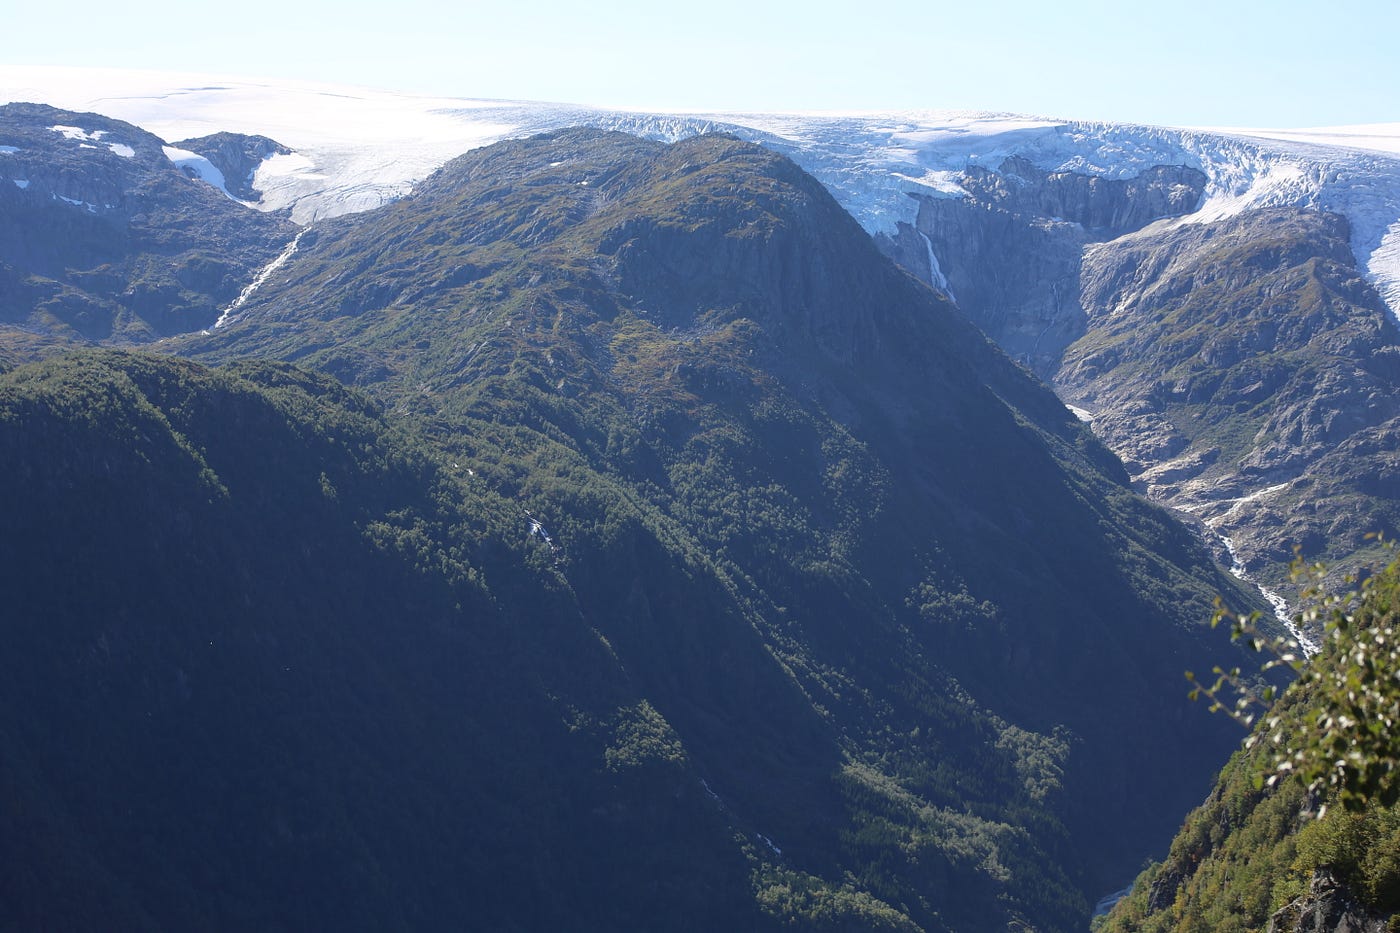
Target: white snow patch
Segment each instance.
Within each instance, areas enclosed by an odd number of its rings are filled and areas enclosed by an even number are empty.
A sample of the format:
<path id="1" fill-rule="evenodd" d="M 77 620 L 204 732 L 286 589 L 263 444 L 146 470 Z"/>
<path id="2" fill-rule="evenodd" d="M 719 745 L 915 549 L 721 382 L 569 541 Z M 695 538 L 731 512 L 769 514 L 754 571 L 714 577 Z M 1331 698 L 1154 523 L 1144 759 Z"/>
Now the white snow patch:
<path id="1" fill-rule="evenodd" d="M 331 177 L 326 174 L 317 172 L 314 163 L 305 155 L 294 153 L 275 153 L 267 157 L 254 171 L 253 177 L 264 179 L 288 176 L 301 176 L 309 180 L 325 180 Z"/>
<path id="2" fill-rule="evenodd" d="M 131 146 L 121 143 L 109 143 L 108 148 L 115 154 L 123 158 L 133 158 L 135 155 L 135 150 Z"/>
<path id="3" fill-rule="evenodd" d="M 292 220 L 305 224 L 322 217 L 369 209 L 400 197 L 447 160 L 463 152 L 520 133 L 525 122 L 533 123 L 524 104 L 407 95 L 371 89 L 306 82 L 275 83 L 205 74 L 35 66 L 0 66 L 0 100 L 40 101 L 75 110 L 96 111 L 131 122 L 166 139 L 181 139 L 225 131 L 268 135 L 299 153 L 302 171 L 268 171 L 270 159 L 256 170 L 253 183 L 264 195 L 257 208 L 264 210 L 292 209 Z M 562 126 L 588 122 L 577 118 Z M 264 175 L 277 179 L 267 185 Z"/>
<path id="4" fill-rule="evenodd" d="M 21 189 L 26 189 L 30 186 L 30 181 L 26 179 L 12 179 L 15 186 Z"/>
<path id="5" fill-rule="evenodd" d="M 85 208 L 88 212 L 95 213 L 99 210 L 98 205 L 78 199 L 76 199 L 54 194 L 50 196 L 55 199 L 61 200 L 71 205 Z M 27 181 L 25 186 L 27 188 Z"/>
<path id="6" fill-rule="evenodd" d="M 891 172 L 892 177 L 911 184 L 929 188 L 939 196 L 950 197 L 967 197 L 967 192 L 958 181 L 959 173 L 951 171 L 941 171 L 929 170 L 921 175 L 915 176 L 900 172 Z"/>
<path id="7" fill-rule="evenodd" d="M 60 125 L 53 125 L 49 129 L 54 132 L 58 132 L 67 139 L 78 141 L 99 141 L 107 132 L 100 130 L 90 132 L 79 127 Z"/>
<path id="8" fill-rule="evenodd" d="M 247 206 L 247 202 L 243 202 L 229 192 L 222 172 L 205 157 L 190 151 L 167 145 L 162 148 L 166 157 L 180 169 L 189 173 L 215 188 L 231 200 Z"/>
<path id="9" fill-rule="evenodd" d="M 18 147 L 4 145 L 0 145 L 0 155 L 9 155 L 14 154 L 20 151 Z"/>
<path id="10" fill-rule="evenodd" d="M 1375 286 L 1390 309 L 1400 318 L 1400 220 L 1395 220 L 1381 236 L 1379 244 L 1366 259 L 1365 266 Z"/>
<path id="11" fill-rule="evenodd" d="M 1080 421 L 1086 423 L 1092 423 L 1095 417 L 1093 413 L 1083 408 L 1070 404 L 1066 403 L 1066 408 Z"/>

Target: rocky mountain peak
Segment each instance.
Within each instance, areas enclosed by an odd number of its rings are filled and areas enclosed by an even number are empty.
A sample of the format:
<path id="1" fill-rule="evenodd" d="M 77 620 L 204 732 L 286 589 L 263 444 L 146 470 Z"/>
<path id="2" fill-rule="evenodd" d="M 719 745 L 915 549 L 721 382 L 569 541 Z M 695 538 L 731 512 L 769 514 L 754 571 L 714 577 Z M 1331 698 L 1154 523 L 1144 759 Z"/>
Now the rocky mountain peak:
<path id="1" fill-rule="evenodd" d="M 152 182 L 152 176 L 170 167 L 159 138 L 137 127 L 96 114 L 65 111 L 39 104 L 16 103 L 0 105 L 0 202 L 13 205 L 56 201 L 59 208 L 100 217 L 129 218 L 136 206 L 130 195 L 140 186 Z"/>
<path id="2" fill-rule="evenodd" d="M 268 158 L 274 155 L 289 155 L 293 150 L 266 136 L 221 132 L 206 136 L 178 141 L 174 146 L 203 156 L 220 171 L 230 194 L 240 200 L 254 202 L 261 200 L 261 192 L 252 187 L 255 170 Z"/>

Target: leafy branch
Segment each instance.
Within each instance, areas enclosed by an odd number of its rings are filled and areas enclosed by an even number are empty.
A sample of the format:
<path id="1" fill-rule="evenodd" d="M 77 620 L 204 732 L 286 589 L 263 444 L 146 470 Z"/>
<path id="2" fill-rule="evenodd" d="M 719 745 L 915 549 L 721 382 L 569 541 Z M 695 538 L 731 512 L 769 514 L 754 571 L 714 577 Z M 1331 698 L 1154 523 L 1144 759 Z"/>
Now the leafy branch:
<path id="1" fill-rule="evenodd" d="M 1391 806 L 1400 794 L 1400 742 L 1394 729 L 1400 720 L 1400 635 L 1395 608 L 1400 597 L 1400 560 L 1385 571 L 1358 581 L 1350 577 L 1345 592 L 1331 592 L 1324 586 L 1325 566 L 1294 559 L 1292 574 L 1295 582 L 1303 582 L 1303 609 L 1296 621 L 1300 628 L 1323 630 L 1323 647 L 1316 658 L 1307 659 L 1297 641 L 1263 632 L 1260 613 L 1232 614 L 1218 603 L 1211 626 L 1229 621 L 1233 639 L 1266 656 L 1259 675 L 1286 666 L 1298 674 L 1291 693 L 1300 703 L 1282 703 L 1274 685 L 1256 688 L 1257 678 L 1246 679 L 1240 668 L 1213 668 L 1214 682 L 1204 683 L 1188 672 L 1192 699 L 1208 698 L 1211 712 L 1222 712 L 1252 731 L 1245 747 L 1266 743 L 1275 750 L 1270 767 L 1256 776 L 1256 787 L 1271 786 L 1295 774 L 1315 794 L 1329 793 L 1349 811 L 1361 810 L 1372 798 Z"/>

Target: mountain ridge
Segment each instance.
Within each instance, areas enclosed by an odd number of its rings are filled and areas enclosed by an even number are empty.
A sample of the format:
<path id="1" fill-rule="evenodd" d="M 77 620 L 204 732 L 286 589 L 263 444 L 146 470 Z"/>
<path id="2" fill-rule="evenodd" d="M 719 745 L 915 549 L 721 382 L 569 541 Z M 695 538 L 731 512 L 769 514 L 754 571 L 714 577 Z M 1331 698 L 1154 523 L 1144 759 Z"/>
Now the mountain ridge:
<path id="1" fill-rule="evenodd" d="M 209 114 L 221 113 L 250 130 L 277 121 L 304 150 L 268 158 L 254 173 L 266 207 L 294 205 L 300 220 L 377 205 L 406 194 L 429 170 L 463 147 L 571 123 L 593 123 L 667 140 L 720 128 L 791 156 L 811 170 L 902 265 L 957 299 L 1002 346 L 1053 383 L 1060 353 L 1089 327 L 1078 276 L 1086 247 L 1105 236 L 1063 214 L 1066 204 L 1010 204 L 996 190 L 1046 189 L 1046 174 L 1116 205 L 1112 208 L 1163 224 L 1162 242 L 1190 239 L 1192 228 L 1210 228 L 1283 207 L 1335 213 L 1348 219 L 1347 238 L 1358 268 L 1395 314 L 1400 277 L 1400 161 L 1392 154 L 1236 136 L 1207 131 L 977 114 L 790 115 L 657 115 L 609 112 L 567 105 L 430 100 L 366 91 L 328 97 L 325 89 L 207 83 L 171 93 L 156 81 L 119 102 L 136 116 L 186 130 L 209 131 Z M 1202 534 L 1224 559 L 1263 583 L 1288 614 L 1287 560 L 1294 546 L 1352 569 L 1368 560 L 1356 531 L 1385 531 L 1395 510 L 1387 484 L 1336 478 L 1349 492 L 1302 497 L 1302 508 L 1319 516 L 1302 524 L 1263 514 L 1218 536 L 1206 527 Z M 1162 173 L 1203 173 L 1206 182 L 1186 184 L 1169 210 L 1149 207 L 1139 195 L 1103 194 Z M 1125 407 L 1097 410 L 1068 383 L 1062 388 L 1081 410 L 1096 410 L 1100 427 L 1138 422 L 1137 407 L 1157 404 L 1119 391 L 1099 395 Z M 1184 504 L 1154 478 L 1180 472 L 1175 454 L 1141 464 L 1142 487 L 1171 505 Z M 1135 439 L 1113 432 L 1115 451 L 1131 460 L 1150 447 L 1152 438 Z M 1220 509 L 1272 487 L 1221 489 Z M 294 99 L 314 117 L 291 119 L 280 109 Z M 1317 462 L 1314 468 L 1336 474 L 1356 474 L 1347 464 Z M 978 306 L 994 309 L 995 319 L 982 317 Z M 1188 203 L 1199 186 L 1199 204 Z"/>
<path id="2" fill-rule="evenodd" d="M 1113 177 L 1156 165 L 1184 164 L 1206 171 L 1212 180 L 1205 218 L 1221 217 L 1250 207 L 1307 206 L 1342 213 L 1353 222 L 1357 259 L 1394 310 L 1400 309 L 1400 157 L 1400 131 L 1385 137 L 1371 150 L 1255 136 L 1262 131 L 1183 129 L 995 114 L 938 111 L 858 114 L 648 114 L 565 105 L 423 97 L 361 88 L 246 82 L 115 71 L 102 73 L 101 83 L 81 69 L 41 69 L 11 66 L 0 71 L 0 97 L 42 96 L 77 110 L 102 105 L 117 115 L 179 139 L 223 130 L 268 135 L 306 153 L 310 162 L 280 161 L 260 184 L 271 207 L 304 200 L 298 220 L 387 203 L 463 150 L 507 138 L 583 124 L 614 128 L 666 141 L 703 132 L 728 131 L 788 155 L 821 180 L 871 233 L 891 232 L 912 214 L 903 204 L 906 194 L 958 195 L 951 177 L 972 163 L 993 166 L 1018 153 L 1044 169 L 1077 171 Z M 393 162 L 381 158 L 385 148 L 396 152 Z"/>
<path id="3" fill-rule="evenodd" d="M 715 464 L 735 455 L 688 425 L 720 416 L 714 405 L 784 409 L 796 402 L 840 413 L 841 431 L 877 431 L 887 445 L 901 432 L 917 432 L 919 449 L 937 450 L 934 435 L 949 438 L 1001 432 L 1014 444 L 1006 406 L 1023 413 L 1061 456 L 1088 457 L 1114 485 L 1125 482 L 1120 468 L 1051 394 L 1034 384 L 949 307 L 889 318 L 863 317 L 873 294 L 890 308 L 938 301 L 881 259 L 850 218 L 835 212 L 829 224 L 803 217 L 779 226 L 764 207 L 763 180 L 740 187 L 741 200 L 713 198 L 735 188 L 729 175 L 752 161 L 791 172 L 788 161 L 724 137 L 697 138 L 666 149 L 628 139 L 617 144 L 656 159 L 660 180 L 627 190 L 641 175 L 590 161 L 589 149 L 619 137 L 568 131 L 462 157 L 412 200 L 326 227 L 248 307 L 247 317 L 215 334 L 181 340 L 181 351 L 216 360 L 229 353 L 287 354 L 386 393 L 385 402 L 449 421 L 473 395 L 512 372 L 531 373 L 538 429 L 572 434 L 581 416 L 570 413 L 600 387 L 617 386 L 641 431 L 628 460 L 676 464 L 638 478 L 666 502 L 681 463 Z M 1030 528 L 1032 504 L 1018 493 L 996 503 L 956 456 L 942 456 L 893 485 L 933 496 L 941 521 L 1007 540 L 1008 554 L 980 566 L 965 587 L 986 593 L 1009 562 L 1042 567 L 1046 559 L 1009 542 Z M 336 273 L 342 258 L 362 255 L 378 249 L 371 269 L 381 288 L 369 301 Z M 531 165 L 505 189 L 490 182 L 472 187 L 481 164 L 506 157 L 513 172 Z M 434 280 L 453 268 L 468 270 L 457 289 L 423 289 L 410 284 L 430 268 Z M 600 468 L 609 464 L 613 447 L 583 435 L 573 442 Z M 513 291 L 523 290 L 493 324 L 472 308 Z M 411 259 L 394 247 L 409 230 L 438 247 Z M 766 414 L 764 431 L 792 431 L 814 416 L 795 411 L 776 421 Z M 434 314 L 469 351 L 467 360 L 440 343 Z M 1019 676 L 1054 682 L 1023 652 L 1016 661 Z M 803 188 L 824 213 L 836 210 L 826 193 L 806 178 Z M 900 540 L 909 536 L 921 505 L 890 527 Z M 879 276 L 857 286 L 850 271 L 878 261 Z M 844 230 L 839 264 L 826 244 L 833 227 Z M 870 540 L 859 519 L 834 539 Z M 788 274 L 822 286 L 811 290 L 778 287 Z M 1050 469 L 1045 450 L 1026 448 L 1021 459 Z M 1079 664 L 1061 643 L 1054 655 L 1068 670 Z M 396 343 L 420 362 L 395 366 Z M 939 345 L 941 362 L 907 354 Z M 554 537 L 566 515 L 540 516 Z M 999 385 L 1005 400 L 976 387 L 985 379 Z M 578 334 L 574 346 L 552 345 L 555 334 Z M 523 243 L 539 258 L 517 269 Z M 1034 599 L 1027 593 L 1012 617 L 1033 611 Z M 776 391 L 797 393 L 791 401 L 761 401 Z M 333 341 L 306 332 L 317 319 Z M 649 206 L 644 224 L 632 218 L 637 203 Z M 944 397 L 968 399 L 965 409 L 939 401 Z M 753 479 L 760 488 L 774 481 L 761 471 Z M 861 514 L 844 505 L 832 517 Z M 877 335 L 915 326 L 906 336 Z M 474 249 L 477 230 L 491 231 Z"/>
<path id="4" fill-rule="evenodd" d="M 299 670 L 326 640 L 325 696 L 306 741 L 329 758 L 268 756 L 236 763 L 253 790 L 237 825 L 209 825 L 211 845 L 245 825 L 259 859 L 320 890 L 351 882 L 363 926 L 466 917 L 470 899 L 433 895 L 432 880 L 462 872 L 502 928 L 556 927 L 590 904 L 596 926 L 665 925 L 683 905 L 675 926 L 982 929 L 988 921 L 1062 931 L 1082 925 L 1090 902 L 1168 835 L 1234 737 L 1185 703 L 1179 673 L 1227 650 L 1202 624 L 1215 591 L 1250 599 L 1175 521 L 1131 493 L 1121 466 L 1083 425 L 941 297 L 889 262 L 822 186 L 784 157 L 729 137 L 701 137 L 670 145 L 575 129 L 467 154 L 406 200 L 318 224 L 224 326 L 160 344 L 224 367 L 98 352 L 17 368 L 0 377 L 0 487 L 32 492 L 9 507 L 27 516 L 10 561 L 33 611 L 20 614 L 35 674 L 10 679 L 28 755 L 21 777 L 60 802 L 36 810 L 43 819 L 98 792 L 69 786 L 90 761 L 50 751 L 41 731 L 64 709 L 93 710 L 97 696 L 44 712 L 71 643 L 100 658 L 115 637 L 100 606 L 160 566 L 168 573 L 121 618 L 121 724 L 104 743 L 142 731 L 144 658 L 157 660 L 151 688 L 181 696 L 181 672 L 203 687 L 207 636 L 175 607 L 207 588 L 216 598 L 214 642 L 244 646 L 230 677 L 277 678 L 275 634 L 305 647 L 281 666 Z M 87 857 L 115 873 L 112 898 L 142 885 L 120 873 L 176 842 L 200 865 L 200 840 L 166 834 L 191 801 L 144 837 L 114 808 L 101 838 L 131 841 L 48 859 L 65 878 Z M 75 485 L 102 487 L 92 554 L 69 549 Z M 285 737 L 282 691 L 251 705 L 246 729 Z M 187 763 L 195 794 L 219 771 L 218 742 L 197 741 Z M 85 565 L 99 575 L 79 607 L 66 606 L 60 584 Z M 164 759 L 144 736 L 122 766 L 134 782 Z M 198 694 L 220 723 L 240 724 L 231 687 Z M 431 812 L 434 859 L 408 855 L 403 843 Z M 285 789 L 313 794 L 313 833 L 291 818 Z M 298 574 L 335 590 L 323 612 L 314 589 L 286 598 Z M 257 878 L 231 887 L 228 908 L 248 912 Z M 101 575 L 103 544 L 117 549 L 129 574 Z M 681 891 L 687 858 L 700 860 L 705 883 Z M 417 789 L 375 762 L 410 761 Z M 302 852 L 348 851 L 318 871 Z M 523 692 L 525 726 L 513 729 L 511 698 Z M 49 640 L 42 619 L 58 619 L 71 635 Z M 568 751 L 549 766 L 537 757 L 559 740 Z M 651 893 L 637 902 L 625 890 L 633 876 Z M 469 634 L 500 630 L 478 653 Z M 182 492 L 158 508 L 162 480 Z M 54 734 L 83 735 L 80 716 Z M 399 736 L 391 712 L 416 724 Z M 179 893 L 189 882 L 156 870 Z"/>

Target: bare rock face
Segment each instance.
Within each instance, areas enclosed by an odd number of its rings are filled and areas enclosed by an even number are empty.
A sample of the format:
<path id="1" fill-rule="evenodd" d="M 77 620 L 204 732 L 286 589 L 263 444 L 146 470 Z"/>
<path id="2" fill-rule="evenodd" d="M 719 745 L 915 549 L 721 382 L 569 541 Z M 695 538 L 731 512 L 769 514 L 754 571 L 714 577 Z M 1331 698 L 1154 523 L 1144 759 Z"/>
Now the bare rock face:
<path id="1" fill-rule="evenodd" d="M 1284 906 L 1270 918 L 1266 933 L 1387 933 L 1391 928 L 1388 918 L 1382 917 L 1356 903 L 1342 883 L 1325 867 L 1314 872 L 1308 893 Z"/>
<path id="2" fill-rule="evenodd" d="M 175 146 L 204 156 L 223 174 L 228 191 L 240 200 L 256 202 L 261 200 L 261 192 L 252 187 L 254 172 L 269 156 L 291 154 L 291 149 L 265 136 L 221 132 L 207 136 L 175 142 Z"/>
<path id="3" fill-rule="evenodd" d="M 970 165 L 957 180 L 965 197 L 918 196 L 918 216 L 877 241 L 887 254 L 944 293 L 1014 358 L 1052 384 L 1121 458 L 1140 491 L 1193 517 L 1224 561 L 1287 594 L 1288 564 L 1296 548 L 1348 571 L 1366 560 L 1369 533 L 1392 535 L 1400 524 L 1400 457 L 1392 440 L 1400 429 L 1400 335 L 1383 303 L 1357 269 L 1346 219 L 1298 207 L 1258 210 L 1211 222 L 1185 222 L 1200 202 L 1208 178 L 1194 167 L 1158 165 L 1129 180 L 1042 169 L 1015 155 L 993 169 Z"/>
<path id="4" fill-rule="evenodd" d="M 1153 497 L 1194 515 L 1229 539 L 1241 566 L 1253 572 L 1272 572 L 1276 583 L 1296 544 L 1311 558 L 1343 559 L 1363 545 L 1367 532 L 1393 533 L 1399 460 L 1390 441 L 1400 423 L 1400 384 L 1395 365 L 1400 335 L 1378 297 L 1356 271 L 1344 218 L 1296 209 L 1272 209 L 1209 224 L 1187 224 L 1163 231 L 1149 230 L 1090 247 L 1084 254 L 1079 291 L 1085 314 L 1086 334 L 1068 347 L 1053 382 L 1066 400 L 1095 413 L 1094 430 L 1122 456 L 1136 482 Z"/>
<path id="5" fill-rule="evenodd" d="M 1109 179 L 1076 172 L 1048 172 L 1017 156 L 1005 160 L 997 171 L 974 166 L 964 172 L 959 183 L 968 196 L 957 198 L 918 197 L 919 210 L 914 224 L 900 224 L 895 235 L 878 238 L 885 252 L 947 294 L 1012 356 L 1046 379 L 1056 370 L 1062 350 L 1085 332 L 1085 320 L 1078 293 L 1080 264 L 1086 246 L 1133 232 L 1161 218 L 1177 216 L 1195 209 L 1207 180 L 1203 172 L 1184 166 L 1156 166 L 1131 179 Z"/>
<path id="6" fill-rule="evenodd" d="M 1116 179 L 1069 171 L 1046 172 L 1020 156 L 1006 159 L 996 173 L 983 167 L 970 167 L 961 182 L 975 200 L 1023 215 L 1049 218 L 1079 225 L 1095 240 L 1111 239 L 1140 229 L 1159 219 L 1183 215 L 1196 209 L 1208 178 L 1199 170 L 1185 166 L 1155 165 L 1134 178 Z"/>

